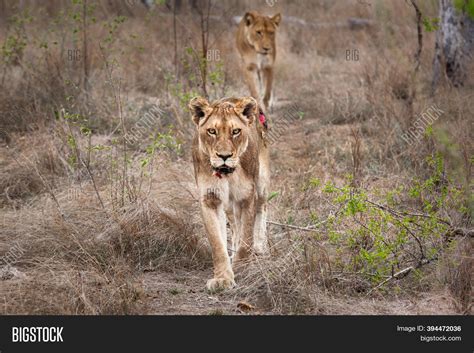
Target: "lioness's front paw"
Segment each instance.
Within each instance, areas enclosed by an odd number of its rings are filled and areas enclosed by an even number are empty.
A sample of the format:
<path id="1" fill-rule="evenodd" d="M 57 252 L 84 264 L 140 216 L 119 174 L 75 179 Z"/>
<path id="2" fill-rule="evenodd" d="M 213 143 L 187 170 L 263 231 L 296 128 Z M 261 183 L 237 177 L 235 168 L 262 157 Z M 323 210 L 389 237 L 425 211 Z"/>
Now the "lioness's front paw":
<path id="1" fill-rule="evenodd" d="M 229 289 L 233 288 L 236 284 L 234 280 L 229 278 L 213 278 L 209 280 L 208 279 L 206 286 L 208 290 L 212 292 Z"/>

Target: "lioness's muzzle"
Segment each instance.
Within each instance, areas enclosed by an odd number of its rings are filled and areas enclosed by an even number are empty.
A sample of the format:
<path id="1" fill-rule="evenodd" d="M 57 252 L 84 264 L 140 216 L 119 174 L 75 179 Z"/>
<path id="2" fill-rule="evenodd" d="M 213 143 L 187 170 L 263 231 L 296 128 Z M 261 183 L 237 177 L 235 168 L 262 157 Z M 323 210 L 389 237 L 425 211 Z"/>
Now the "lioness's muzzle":
<path id="1" fill-rule="evenodd" d="M 230 173 L 234 172 L 235 168 L 230 167 L 226 165 L 224 165 L 222 166 L 213 168 L 214 170 L 215 171 L 221 174 L 232 174 Z"/>

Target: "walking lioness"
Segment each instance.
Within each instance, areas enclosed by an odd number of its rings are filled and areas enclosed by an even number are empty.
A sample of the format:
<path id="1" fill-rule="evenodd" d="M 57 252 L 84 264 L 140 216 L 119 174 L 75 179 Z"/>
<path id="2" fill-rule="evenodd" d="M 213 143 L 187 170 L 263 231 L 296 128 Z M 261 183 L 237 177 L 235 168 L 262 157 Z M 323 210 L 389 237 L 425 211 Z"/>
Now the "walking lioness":
<path id="1" fill-rule="evenodd" d="M 212 250 L 214 269 L 214 277 L 207 282 L 207 288 L 212 291 L 229 288 L 235 285 L 233 269 L 253 251 L 257 253 L 265 253 L 268 249 L 266 234 L 266 198 L 269 179 L 269 154 L 266 140 L 267 120 L 253 97 L 221 99 L 211 104 L 206 99 L 198 97 L 191 100 L 189 106 L 192 113 L 192 119 L 197 127 L 193 141 L 192 150 L 195 178 L 197 183 L 203 220 Z M 226 213 L 232 229 L 232 266 L 227 247 Z"/>
<path id="2" fill-rule="evenodd" d="M 264 90 L 263 105 L 267 111 L 271 103 L 273 78 L 273 68 L 276 56 L 275 32 L 281 21 L 281 15 L 277 14 L 272 17 L 264 16 L 254 11 L 245 13 L 239 25 L 236 38 L 237 48 L 242 58 L 244 75 L 252 97 L 259 101 L 259 96 L 256 81 L 258 80 L 260 87 L 263 79 Z"/>

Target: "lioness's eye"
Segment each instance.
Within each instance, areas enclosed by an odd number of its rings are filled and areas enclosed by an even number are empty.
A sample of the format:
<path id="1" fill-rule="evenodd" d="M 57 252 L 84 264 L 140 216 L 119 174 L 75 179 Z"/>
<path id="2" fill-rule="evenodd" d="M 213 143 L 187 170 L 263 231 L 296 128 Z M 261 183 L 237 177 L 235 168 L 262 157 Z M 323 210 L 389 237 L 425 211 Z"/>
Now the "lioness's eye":
<path id="1" fill-rule="evenodd" d="M 255 32 L 259 35 L 261 35 L 263 33 L 260 31 Z"/>
<path id="2" fill-rule="evenodd" d="M 215 135 L 216 134 L 216 130 L 214 129 L 208 129 L 207 132 L 212 135 Z"/>
<path id="3" fill-rule="evenodd" d="M 238 135 L 241 131 L 241 129 L 233 129 L 232 132 L 233 135 Z"/>

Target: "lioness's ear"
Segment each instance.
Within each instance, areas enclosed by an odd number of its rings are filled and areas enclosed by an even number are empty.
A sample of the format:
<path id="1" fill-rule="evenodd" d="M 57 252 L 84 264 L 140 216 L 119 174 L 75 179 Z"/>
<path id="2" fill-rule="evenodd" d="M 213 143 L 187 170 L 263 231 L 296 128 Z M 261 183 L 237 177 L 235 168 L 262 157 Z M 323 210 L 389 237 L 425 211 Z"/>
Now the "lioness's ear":
<path id="1" fill-rule="evenodd" d="M 239 100 L 235 105 L 235 111 L 240 114 L 241 114 L 248 119 L 249 124 L 251 124 L 254 120 L 257 113 L 258 108 L 257 106 L 257 102 L 254 98 L 250 97 L 244 97 Z"/>
<path id="2" fill-rule="evenodd" d="M 244 16 L 244 18 L 246 26 L 249 26 L 254 23 L 255 19 L 257 14 L 254 12 L 247 12 Z"/>
<path id="3" fill-rule="evenodd" d="M 282 18 L 280 13 L 277 14 L 272 17 L 271 18 L 272 22 L 277 26 L 279 26 L 280 22 L 281 22 L 281 18 Z"/>
<path id="4" fill-rule="evenodd" d="M 197 125 L 199 125 L 199 121 L 204 117 L 210 108 L 208 102 L 205 98 L 201 97 L 194 97 L 190 102 L 188 106 L 192 114 L 192 118 L 193 122 Z"/>

